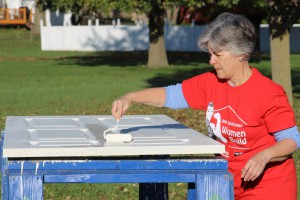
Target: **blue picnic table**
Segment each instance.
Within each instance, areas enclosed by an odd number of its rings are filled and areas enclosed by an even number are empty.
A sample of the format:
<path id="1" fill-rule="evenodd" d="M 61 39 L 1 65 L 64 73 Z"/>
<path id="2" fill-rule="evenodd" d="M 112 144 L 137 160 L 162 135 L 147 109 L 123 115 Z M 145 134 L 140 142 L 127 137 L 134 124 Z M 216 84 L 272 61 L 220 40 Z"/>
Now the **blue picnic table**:
<path id="1" fill-rule="evenodd" d="M 43 183 L 140 183 L 139 199 L 168 199 L 168 187 L 167 183 L 176 182 L 188 183 L 188 199 L 207 200 L 215 200 L 219 199 L 226 200 L 233 200 L 233 182 L 232 175 L 227 172 L 227 161 L 220 159 L 125 159 L 103 159 L 67 160 L 12 160 L 2 157 L 2 200 L 17 200 L 22 199 L 39 200 L 43 199 Z"/>
<path id="2" fill-rule="evenodd" d="M 5 140 L 6 132 L 2 130 L 1 145 L 2 194 L 2 200 L 39 200 L 43 199 L 43 189 L 44 183 L 97 183 L 101 184 L 112 183 L 139 183 L 139 199 L 144 200 L 168 200 L 168 183 L 188 183 L 187 199 L 206 200 L 233 200 L 233 177 L 228 171 L 228 164 L 227 160 L 215 157 L 206 157 L 199 155 L 186 155 L 182 156 L 168 155 L 121 156 L 106 156 L 102 157 L 98 156 L 88 157 L 77 156 L 65 157 L 12 157 L 3 155 L 3 145 Z"/>

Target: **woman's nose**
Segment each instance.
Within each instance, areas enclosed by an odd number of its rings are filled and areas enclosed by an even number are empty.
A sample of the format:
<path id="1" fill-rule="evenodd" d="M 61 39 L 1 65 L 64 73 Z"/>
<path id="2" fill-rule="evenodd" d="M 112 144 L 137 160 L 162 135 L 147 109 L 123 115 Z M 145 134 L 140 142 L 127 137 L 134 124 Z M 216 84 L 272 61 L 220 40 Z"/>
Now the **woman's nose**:
<path id="1" fill-rule="evenodd" d="M 210 56 L 209 64 L 212 65 L 213 65 L 217 62 L 216 61 L 213 56 Z"/>

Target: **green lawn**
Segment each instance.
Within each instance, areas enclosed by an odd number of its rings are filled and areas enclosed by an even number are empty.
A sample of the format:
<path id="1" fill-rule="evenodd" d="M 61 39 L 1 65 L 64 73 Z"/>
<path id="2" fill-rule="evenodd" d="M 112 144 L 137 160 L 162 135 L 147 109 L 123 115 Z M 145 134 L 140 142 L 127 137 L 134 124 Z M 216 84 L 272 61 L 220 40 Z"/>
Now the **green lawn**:
<path id="1" fill-rule="evenodd" d="M 110 108 L 113 100 L 126 92 L 150 87 L 161 86 L 179 82 L 187 78 L 211 69 L 208 63 L 208 55 L 198 53 L 168 53 L 171 67 L 154 70 L 146 68 L 147 52 L 41 52 L 40 47 L 40 42 L 39 38 L 22 29 L 0 29 L 0 71 L 1 77 L 0 86 L 0 127 L 4 130 L 5 117 L 15 115 L 95 115 L 110 114 Z M 138 193 L 138 184 L 50 184 L 45 186 L 45 199 L 53 200 L 70 199 L 137 199 Z M 202 112 L 189 109 L 182 110 L 159 109 L 146 106 L 134 105 L 127 114 L 165 114 L 182 123 L 199 131 L 205 132 Z M 295 97 L 294 102 L 294 107 L 297 119 L 300 119 L 300 55 L 291 55 L 293 85 Z M 270 59 L 268 55 L 256 56 L 252 59 L 252 64 L 261 70 L 265 75 L 270 76 Z M 169 193 L 170 199 L 185 199 L 186 185 L 180 183 L 170 184 Z M 300 180 L 300 153 L 296 151 L 294 158 Z M 300 128 L 299 120 L 297 121 Z"/>

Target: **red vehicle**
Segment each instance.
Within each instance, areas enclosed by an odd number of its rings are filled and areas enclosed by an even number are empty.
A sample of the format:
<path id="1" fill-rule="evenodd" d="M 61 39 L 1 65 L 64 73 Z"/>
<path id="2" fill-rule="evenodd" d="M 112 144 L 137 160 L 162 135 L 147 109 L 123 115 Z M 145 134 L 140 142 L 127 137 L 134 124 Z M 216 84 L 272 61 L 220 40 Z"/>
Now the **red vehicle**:
<path id="1" fill-rule="evenodd" d="M 204 12 L 203 9 L 195 7 L 187 7 L 181 6 L 179 11 L 178 13 L 177 24 L 185 23 L 189 24 L 193 22 L 196 24 L 200 25 L 204 24 L 212 19 L 211 15 Z"/>

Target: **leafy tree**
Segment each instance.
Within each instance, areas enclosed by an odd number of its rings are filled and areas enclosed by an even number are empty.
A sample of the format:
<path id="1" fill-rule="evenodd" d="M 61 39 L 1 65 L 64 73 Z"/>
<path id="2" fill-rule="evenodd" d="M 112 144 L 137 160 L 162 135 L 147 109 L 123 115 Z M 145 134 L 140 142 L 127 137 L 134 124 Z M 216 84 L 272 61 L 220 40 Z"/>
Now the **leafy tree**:
<path id="1" fill-rule="evenodd" d="M 271 54 L 272 72 L 272 79 L 276 82 L 283 86 L 289 98 L 291 105 L 293 105 L 292 87 L 291 78 L 290 50 L 290 31 L 293 25 L 300 17 L 300 1 L 298 0 L 283 1 L 279 0 L 268 0 L 268 6 L 269 14 L 268 18 L 270 33 Z"/>
<path id="2" fill-rule="evenodd" d="M 140 0 L 38 0 L 38 3 L 43 10 L 48 9 L 52 10 L 71 11 L 74 13 L 79 13 L 83 9 L 88 9 L 94 11 L 100 10 L 103 12 L 107 12 L 113 10 L 120 10 L 130 12 L 134 11 L 140 13 L 145 13 L 149 18 L 149 38 L 150 44 L 148 54 L 148 67 L 153 68 L 164 67 L 169 65 L 166 52 L 164 38 L 164 26 L 166 14 L 166 9 L 176 7 L 183 4 L 188 6 L 191 5 L 195 5 L 202 6 L 204 3 L 194 0 L 185 1 L 179 0 L 152 0 L 148 1 Z"/>
<path id="3" fill-rule="evenodd" d="M 228 12 L 245 15 L 249 19 L 251 20 L 255 27 L 258 35 L 259 35 L 260 27 L 262 20 L 267 19 L 267 15 L 268 13 L 266 8 L 268 3 L 264 0 L 248 1 L 250 0 L 237 0 L 233 1 L 223 0 L 206 0 L 202 7 L 195 8 L 191 7 L 187 8 L 179 16 L 178 21 L 179 25 L 183 20 L 183 15 L 187 13 L 184 12 L 189 12 L 189 16 L 194 17 L 195 23 L 199 25 L 203 25 L 212 20 L 216 18 L 220 13 L 224 12 Z M 260 48 L 259 37 L 256 44 L 256 51 L 259 51 Z"/>
<path id="4" fill-rule="evenodd" d="M 269 25 L 270 35 L 271 54 L 272 76 L 273 81 L 277 82 L 278 84 L 282 85 L 286 92 L 289 99 L 290 104 L 293 105 L 292 85 L 291 80 L 290 48 L 290 31 L 293 26 L 300 18 L 300 0 L 291 0 L 287 1 L 277 0 L 259 0 L 253 1 L 241 0 L 237 0 L 233 2 L 223 0 L 224 5 L 228 7 L 248 7 L 249 9 L 245 10 L 244 13 L 250 19 L 254 22 L 254 25 L 257 25 L 254 19 L 257 15 L 256 11 L 259 9 L 264 9 L 268 15 L 267 16 L 267 20 Z"/>

